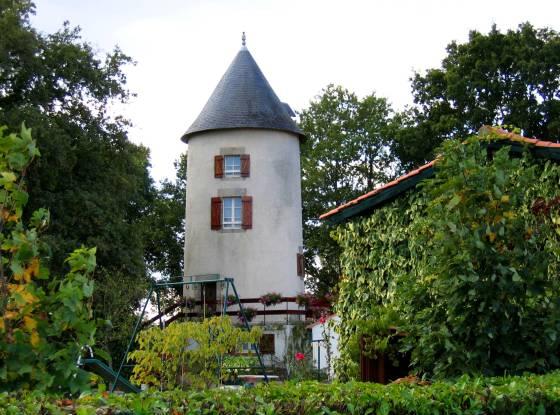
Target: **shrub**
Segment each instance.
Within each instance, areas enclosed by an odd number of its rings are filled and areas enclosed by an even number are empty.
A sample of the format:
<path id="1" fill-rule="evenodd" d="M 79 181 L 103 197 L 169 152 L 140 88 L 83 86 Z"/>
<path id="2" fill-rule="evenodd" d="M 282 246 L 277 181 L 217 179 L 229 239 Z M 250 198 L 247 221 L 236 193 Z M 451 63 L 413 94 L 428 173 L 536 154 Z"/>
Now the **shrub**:
<path id="1" fill-rule="evenodd" d="M 14 134 L 4 135 L 4 129 L 0 127 L 0 230 L 0 390 L 35 389 L 39 390 L 76 391 L 87 387 L 88 374 L 76 367 L 76 361 L 83 345 L 93 345 L 96 325 L 91 318 L 90 300 L 93 293 L 93 283 L 89 278 L 95 267 L 95 249 L 77 249 L 66 260 L 70 270 L 64 277 L 50 277 L 43 257 L 49 248 L 40 241 L 39 235 L 48 225 L 49 215 L 46 210 L 40 209 L 32 214 L 27 228 L 22 221 L 22 213 L 28 197 L 25 191 L 24 174 L 34 157 L 39 155 L 29 129 L 22 127 L 20 137 Z"/>
<path id="2" fill-rule="evenodd" d="M 199 322 L 191 322 L 173 323 L 164 329 L 153 327 L 139 333 L 138 338 L 139 348 L 132 352 L 129 358 L 136 362 L 131 380 L 138 384 L 145 384 L 165 389 L 184 388 L 200 388 L 215 386 L 228 376 L 225 370 L 224 356 L 239 350 L 243 343 L 257 343 L 262 333 L 260 329 L 254 328 L 249 331 L 233 326 L 229 317 L 215 317 Z"/>
<path id="3" fill-rule="evenodd" d="M 106 414 L 216 414 L 221 415 L 252 414 L 314 415 L 337 414 L 373 414 L 394 415 L 443 414 L 466 415 L 483 414 L 496 415 L 531 414 L 560 414 L 560 374 L 556 372 L 543 376 L 508 377 L 502 378 L 461 378 L 454 382 L 437 382 L 427 386 L 406 383 L 385 385 L 352 382 L 346 383 L 323 384 L 312 382 L 273 384 L 235 390 L 212 389 L 201 391 L 146 392 L 139 395 L 94 394 L 81 396 L 78 400 L 62 400 L 55 396 L 44 396 L 37 394 L 0 394 L 0 407 L 10 414 L 34 415 L 40 413 L 59 415 L 74 413 L 87 415 L 99 413 Z"/>

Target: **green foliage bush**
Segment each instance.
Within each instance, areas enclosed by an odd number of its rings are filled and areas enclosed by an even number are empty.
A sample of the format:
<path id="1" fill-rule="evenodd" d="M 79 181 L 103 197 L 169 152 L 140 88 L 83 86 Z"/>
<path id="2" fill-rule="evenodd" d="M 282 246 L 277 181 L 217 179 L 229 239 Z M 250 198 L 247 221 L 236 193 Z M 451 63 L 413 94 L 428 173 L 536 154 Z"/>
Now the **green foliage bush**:
<path id="1" fill-rule="evenodd" d="M 185 388 L 202 388 L 216 385 L 229 376 L 224 358 L 228 354 L 237 352 L 244 343 L 257 343 L 263 332 L 255 326 L 249 331 L 233 326 L 228 316 L 206 319 L 201 322 L 190 322 L 174 323 L 163 329 L 153 327 L 142 332 L 138 336 L 138 349 L 130 353 L 130 359 L 136 362 L 131 380 L 138 384 L 144 384 L 164 389 Z"/>
<path id="2" fill-rule="evenodd" d="M 352 382 L 344 384 L 326 384 L 307 382 L 263 385 L 254 388 L 233 390 L 213 389 L 198 391 L 147 392 L 137 395 L 86 394 L 74 401 L 36 394 L 0 394 L 0 407 L 5 414 L 32 415 L 43 413 L 58 415 L 71 413 L 80 415 L 111 414 L 159 415 L 168 414 L 178 415 L 185 414 L 263 414 L 308 415 L 347 414 L 418 415 L 447 414 L 460 415 L 491 414 L 509 415 L 522 414 L 560 414 L 560 373 L 556 372 L 542 376 L 509 377 L 501 378 L 461 378 L 454 382 L 437 382 L 428 386 L 401 384 L 384 385 Z"/>
<path id="3" fill-rule="evenodd" d="M 340 227 L 334 236 L 343 248 L 342 261 L 344 271 L 337 308 L 340 318 L 342 356 L 336 367 L 342 378 L 356 377 L 355 337 L 360 334 L 370 335 L 381 349 L 389 333 L 377 330 L 372 333 L 358 331 L 364 321 L 395 314 L 395 326 L 408 334 L 401 348 L 412 351 L 413 365 L 418 372 L 445 377 L 467 373 L 493 375 L 529 371 L 543 372 L 560 366 L 558 355 L 560 344 L 560 285 L 557 277 L 560 267 L 560 209 L 556 202 L 560 192 L 560 169 L 555 162 L 533 158 L 526 150 L 521 157 L 511 157 L 509 145 L 497 151 L 490 158 L 479 138 L 473 137 L 464 143 L 448 142 L 443 146 L 435 177 L 364 218 Z"/>
<path id="4" fill-rule="evenodd" d="M 69 271 L 64 277 L 50 277 L 48 268 L 44 265 L 48 247 L 42 243 L 39 236 L 48 225 L 49 215 L 46 210 L 40 209 L 32 214 L 28 227 L 23 223 L 21 215 L 28 198 L 25 188 L 25 173 L 33 158 L 39 155 L 30 130 L 22 127 L 21 134 L 4 134 L 4 128 L 0 128 L 0 390 L 26 390 L 77 391 L 87 386 L 88 375 L 75 365 L 82 346 L 88 344 L 93 346 L 96 324 L 91 317 L 90 301 L 93 293 L 93 283 L 90 278 L 95 266 L 95 249 L 82 248 L 74 251 L 66 260 Z"/>

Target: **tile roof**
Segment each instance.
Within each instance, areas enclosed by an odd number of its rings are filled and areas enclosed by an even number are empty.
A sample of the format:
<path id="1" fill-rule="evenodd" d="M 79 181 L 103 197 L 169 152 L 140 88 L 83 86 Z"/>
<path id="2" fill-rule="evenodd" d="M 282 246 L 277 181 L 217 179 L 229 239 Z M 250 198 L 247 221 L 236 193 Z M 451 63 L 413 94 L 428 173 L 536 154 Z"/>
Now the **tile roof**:
<path id="1" fill-rule="evenodd" d="M 388 183 L 344 204 L 337 207 L 328 212 L 321 215 L 319 219 L 325 219 L 342 211 L 350 207 L 358 204 L 362 202 L 363 200 L 371 198 L 376 195 L 380 194 L 388 189 L 396 186 L 402 182 L 406 181 L 411 178 L 418 175 L 423 172 L 433 167 L 436 161 L 436 159 Z"/>
<path id="2" fill-rule="evenodd" d="M 479 129 L 479 136 L 492 135 L 496 138 L 516 142 L 528 144 L 535 147 L 546 148 L 551 148 L 560 149 L 560 143 L 556 143 L 551 141 L 547 141 L 541 140 L 534 138 L 530 138 L 517 134 L 495 127 L 488 126 L 484 126 Z"/>
<path id="3" fill-rule="evenodd" d="M 342 213 L 348 209 L 359 205 L 365 201 L 371 199 L 376 196 L 381 196 L 386 192 L 396 187 L 422 175 L 422 173 L 426 173 L 432 169 L 438 160 L 436 159 L 386 184 L 333 209 L 319 216 L 321 220 L 330 219 L 336 215 Z M 524 144 L 528 144 L 534 147 L 542 149 L 554 149 L 560 152 L 560 143 L 556 143 L 548 141 L 539 140 L 534 138 L 529 138 L 494 127 L 484 126 L 479 131 L 479 136 L 486 136 L 491 135 L 495 138 L 504 140 L 504 141 Z M 410 186 L 402 187 L 401 193 L 413 186 L 412 183 Z"/>
<path id="4" fill-rule="evenodd" d="M 200 114 L 182 137 L 183 141 L 187 142 L 190 137 L 195 134 L 213 130 L 244 128 L 272 129 L 290 132 L 303 138 L 302 132 L 291 117 L 293 113 L 287 104 L 281 102 L 271 87 L 247 48 L 243 46 L 236 56 L 219 82 Z"/>

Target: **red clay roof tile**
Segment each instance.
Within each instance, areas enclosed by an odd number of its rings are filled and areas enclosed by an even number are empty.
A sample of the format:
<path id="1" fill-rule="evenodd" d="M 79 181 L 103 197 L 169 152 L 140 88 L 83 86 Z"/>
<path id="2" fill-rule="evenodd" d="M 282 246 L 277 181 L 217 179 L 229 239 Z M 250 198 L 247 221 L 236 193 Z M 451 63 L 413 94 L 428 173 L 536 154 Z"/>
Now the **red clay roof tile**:
<path id="1" fill-rule="evenodd" d="M 425 170 L 435 165 L 437 158 L 428 163 L 386 184 L 337 207 L 321 215 L 318 219 L 325 219 L 338 213 L 366 199 L 379 194 L 388 189 L 410 178 L 419 174 Z M 555 143 L 548 141 L 539 140 L 535 138 L 529 138 L 494 127 L 484 126 L 479 131 L 479 135 L 488 134 L 492 134 L 497 135 L 501 138 L 512 141 L 527 143 L 537 147 L 556 148 L 560 148 L 560 143 Z"/>

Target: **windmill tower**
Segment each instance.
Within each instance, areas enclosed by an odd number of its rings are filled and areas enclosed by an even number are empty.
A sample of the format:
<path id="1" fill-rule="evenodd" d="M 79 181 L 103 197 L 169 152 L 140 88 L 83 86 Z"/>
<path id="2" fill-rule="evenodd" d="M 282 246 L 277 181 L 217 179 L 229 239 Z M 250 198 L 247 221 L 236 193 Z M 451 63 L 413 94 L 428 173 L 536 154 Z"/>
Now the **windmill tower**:
<path id="1" fill-rule="evenodd" d="M 276 292 L 285 297 L 292 297 L 303 291 L 301 186 L 300 167 L 300 141 L 304 136 L 293 120 L 294 115 L 289 106 L 279 100 L 248 50 L 243 36 L 242 46 L 199 115 L 181 139 L 188 144 L 188 156 L 186 216 L 185 277 L 190 280 L 205 279 L 209 274 L 233 278 L 241 299 L 255 299 L 267 293 Z M 276 307 L 288 310 L 284 315 L 259 316 L 253 321 L 288 322 L 296 315 L 297 305 L 293 303 Z"/>

